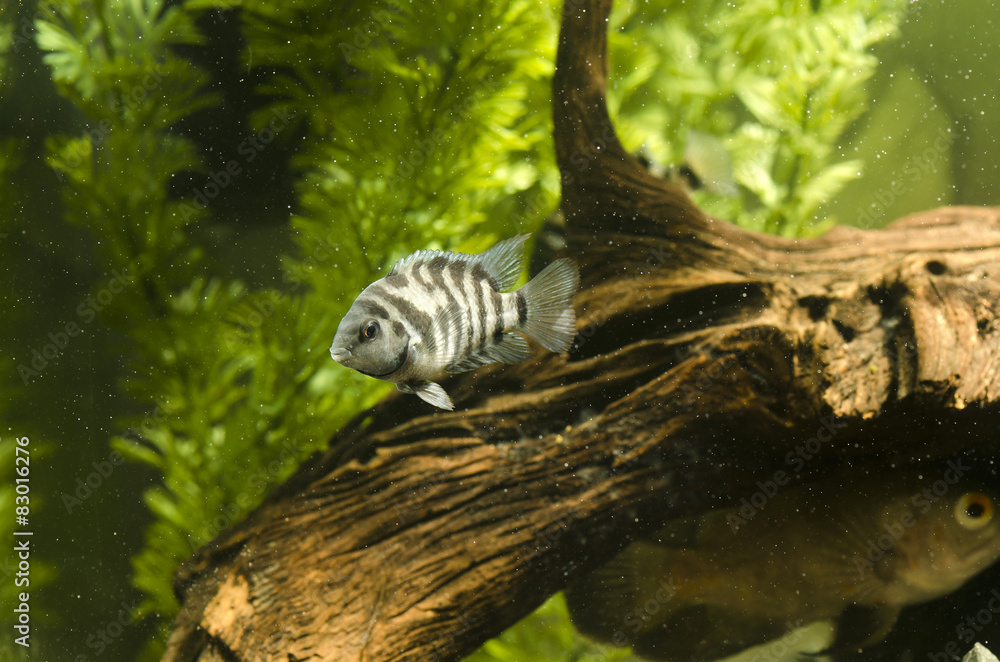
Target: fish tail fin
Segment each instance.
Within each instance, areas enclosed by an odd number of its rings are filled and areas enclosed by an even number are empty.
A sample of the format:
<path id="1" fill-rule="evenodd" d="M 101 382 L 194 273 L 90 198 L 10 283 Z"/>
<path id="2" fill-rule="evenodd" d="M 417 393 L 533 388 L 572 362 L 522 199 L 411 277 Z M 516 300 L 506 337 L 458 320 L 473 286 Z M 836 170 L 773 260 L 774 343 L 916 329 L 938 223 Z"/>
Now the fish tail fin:
<path id="1" fill-rule="evenodd" d="M 566 259 L 560 259 L 553 262 L 517 291 L 523 299 L 525 306 L 525 321 L 519 330 L 551 351 L 560 352 L 568 350 L 574 340 L 576 319 L 572 303 L 573 297 L 579 285 L 579 273 L 575 263 Z"/>

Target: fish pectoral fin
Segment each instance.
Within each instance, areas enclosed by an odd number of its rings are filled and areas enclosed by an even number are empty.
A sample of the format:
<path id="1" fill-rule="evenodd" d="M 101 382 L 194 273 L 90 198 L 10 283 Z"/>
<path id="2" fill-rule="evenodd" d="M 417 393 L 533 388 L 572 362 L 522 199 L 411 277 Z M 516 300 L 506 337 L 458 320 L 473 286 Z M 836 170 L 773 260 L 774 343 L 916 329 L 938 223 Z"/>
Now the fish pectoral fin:
<path id="1" fill-rule="evenodd" d="M 576 628 L 591 638 L 618 645 L 624 616 L 633 613 L 642 617 L 628 623 L 629 643 L 633 643 L 635 638 L 653 630 L 677 608 L 683 606 L 684 600 L 677 592 L 672 580 L 673 556 L 645 542 L 637 542 L 628 546 L 612 559 L 578 578 L 564 590 L 569 617 Z M 646 604 L 654 604 L 656 609 L 647 609 Z"/>
<path id="2" fill-rule="evenodd" d="M 396 384 L 398 391 L 409 394 L 414 394 L 414 390 L 409 386 L 405 384 L 401 383 Z"/>
<path id="3" fill-rule="evenodd" d="M 428 367 L 441 369 L 454 363 L 459 359 L 458 352 L 459 343 L 453 341 L 464 333 L 462 311 L 457 304 L 453 303 L 439 310 L 431 326 L 429 333 L 414 344 L 413 351 L 420 349 L 422 357 Z M 438 338 L 433 331 L 440 328 L 442 337 Z"/>
<path id="4" fill-rule="evenodd" d="M 858 605 L 852 604 L 845 608 L 836 623 L 836 631 L 832 642 L 829 647 L 819 653 L 819 655 L 854 651 L 865 648 L 882 640 L 890 631 L 894 625 L 900 612 L 900 608 L 886 605 Z"/>
<path id="5" fill-rule="evenodd" d="M 419 398 L 436 407 L 447 410 L 453 410 L 454 406 L 450 398 L 441 386 L 437 383 L 428 381 L 421 384 L 407 386 L 412 393 L 416 394 Z M 400 391 L 402 389 L 400 384 Z"/>

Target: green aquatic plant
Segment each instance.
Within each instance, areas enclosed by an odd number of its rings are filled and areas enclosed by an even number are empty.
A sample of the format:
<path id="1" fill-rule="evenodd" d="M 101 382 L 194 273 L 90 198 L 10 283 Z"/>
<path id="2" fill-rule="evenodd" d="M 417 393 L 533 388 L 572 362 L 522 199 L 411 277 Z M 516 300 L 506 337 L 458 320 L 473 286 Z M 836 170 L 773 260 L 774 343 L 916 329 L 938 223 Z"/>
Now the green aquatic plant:
<path id="1" fill-rule="evenodd" d="M 848 126 L 865 112 L 870 96 L 865 86 L 879 64 L 871 46 L 897 33 L 906 3 L 901 0 L 845 0 L 830 2 L 755 0 L 743 4 L 703 2 L 676 5 L 667 10 L 634 1 L 614 4 L 610 41 L 612 71 L 609 84 L 609 108 L 626 150 L 643 152 L 656 162 L 678 165 L 691 155 L 692 132 L 717 137 L 731 162 L 731 172 L 715 174 L 740 186 L 737 192 L 697 191 L 696 201 L 709 212 L 748 228 L 791 236 L 818 234 L 838 221 L 832 217 L 819 218 L 817 212 L 850 181 L 861 176 L 863 162 L 836 154 L 837 145 Z"/>
<path id="2" fill-rule="evenodd" d="M 36 23 L 37 41 L 60 92 L 87 118 L 80 134 L 50 136 L 48 162 L 59 176 L 68 220 L 96 236 L 101 262 L 118 280 L 114 303 L 95 314 L 129 338 L 130 363 L 120 382 L 139 412 L 118 421 L 123 433 L 111 442 L 126 459 L 156 468 L 162 480 L 143 497 L 154 517 L 134 566 L 134 582 L 147 597 L 139 612 L 159 615 L 164 627 L 178 608 L 169 583 L 179 562 L 257 505 L 270 488 L 284 480 L 303 457 L 324 445 L 330 433 L 385 392 L 385 385 L 339 368 L 326 352 L 338 322 L 358 291 L 401 255 L 427 246 L 479 251 L 498 237 L 536 228 L 557 203 L 557 183 L 544 108 L 554 51 L 553 9 L 538 14 L 533 3 L 507 0 L 475 8 L 455 5 L 429 18 L 408 4 L 383 3 L 331 13 L 325 3 L 230 3 L 222 11 L 237 22 L 245 45 L 238 55 L 259 77 L 251 135 L 232 150 L 244 159 L 210 162 L 197 139 L 182 130 L 223 100 L 213 89 L 213 73 L 182 56 L 208 44 L 196 21 L 219 8 L 218 3 L 104 2 L 75 1 L 48 6 Z M 284 141 L 295 156 L 272 167 L 294 180 L 295 212 L 260 210 L 266 221 L 284 224 L 288 252 L 270 286 L 256 287 L 225 275 L 226 265 L 205 242 L 221 225 L 214 199 L 267 144 Z M 166 629 L 145 653 L 150 659 L 158 655 Z M 186 190 L 175 183 L 192 179 L 201 185 Z M 290 146 L 289 135 L 300 135 L 302 147 Z M 111 286 L 95 283 L 95 298 Z M 426 30 L 430 18 L 440 29 Z"/>
<path id="3" fill-rule="evenodd" d="M 477 652 L 465 658 L 465 662 L 614 662 L 620 660 L 634 660 L 628 649 L 605 646 L 593 643 L 579 636 L 569 623 L 568 611 L 562 594 L 558 593 L 547 601 L 533 613 L 497 637 L 484 644 Z"/>

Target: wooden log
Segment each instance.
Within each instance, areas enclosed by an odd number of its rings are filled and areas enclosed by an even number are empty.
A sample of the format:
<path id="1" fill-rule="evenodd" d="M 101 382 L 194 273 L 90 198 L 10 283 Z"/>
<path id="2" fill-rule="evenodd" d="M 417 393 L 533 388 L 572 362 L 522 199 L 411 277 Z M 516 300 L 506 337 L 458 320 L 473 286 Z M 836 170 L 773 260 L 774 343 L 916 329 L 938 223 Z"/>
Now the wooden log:
<path id="1" fill-rule="evenodd" d="M 554 85 L 555 144 L 562 176 L 568 245 L 564 254 L 579 262 L 584 279 L 576 303 L 579 336 L 569 354 L 541 353 L 523 365 L 494 365 L 445 381 L 457 411 L 436 411 L 412 396 L 394 394 L 342 430 L 256 511 L 186 561 L 174 583 L 181 605 L 164 661 L 457 660 L 528 613 L 578 573 L 609 559 L 633 537 L 674 517 L 734 503 L 755 490 L 755 481 L 784 466 L 789 452 L 803 458 L 800 480 L 806 480 L 846 461 L 889 462 L 916 455 L 941 455 L 978 442 L 1000 423 L 1000 209 L 956 207 L 912 215 L 877 233 L 839 228 L 813 240 L 791 240 L 748 232 L 703 214 L 680 189 L 650 174 L 620 146 L 607 116 L 605 99 L 607 0 L 566 0 Z"/>

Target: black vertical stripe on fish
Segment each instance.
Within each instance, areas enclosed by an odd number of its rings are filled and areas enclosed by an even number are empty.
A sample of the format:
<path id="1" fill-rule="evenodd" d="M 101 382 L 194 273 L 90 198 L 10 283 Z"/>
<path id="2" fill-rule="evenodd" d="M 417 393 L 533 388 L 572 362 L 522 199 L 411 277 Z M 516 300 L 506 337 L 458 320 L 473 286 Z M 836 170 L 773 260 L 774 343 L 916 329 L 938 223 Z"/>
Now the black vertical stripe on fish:
<path id="1" fill-rule="evenodd" d="M 448 259 L 442 256 L 436 256 L 425 263 L 432 281 L 444 288 L 444 282 L 443 278 L 444 272 L 449 263 Z"/>
<path id="2" fill-rule="evenodd" d="M 483 348 L 489 340 L 490 336 L 488 328 L 488 303 L 487 298 L 492 299 L 494 291 L 487 281 L 475 281 L 474 286 L 478 294 L 479 332 L 475 349 L 477 351 Z M 484 286 L 486 290 L 484 293 Z"/>
<path id="3" fill-rule="evenodd" d="M 427 263 L 426 261 L 418 261 L 413 264 L 410 271 L 416 284 L 422 288 L 427 290 L 431 289 L 430 285 L 423 277 L 419 269 Z"/>
<path id="4" fill-rule="evenodd" d="M 410 278 L 406 272 L 398 272 L 400 273 L 395 273 L 390 276 L 385 278 L 382 282 L 388 285 L 390 285 L 397 290 L 404 290 L 410 286 Z"/>
<path id="5" fill-rule="evenodd" d="M 471 276 L 477 282 L 485 280 L 489 285 L 492 290 L 499 291 L 500 285 L 498 281 L 484 268 L 477 262 L 472 263 Z"/>
<path id="6" fill-rule="evenodd" d="M 494 326 L 492 330 L 493 342 L 498 343 L 501 341 L 503 333 L 506 329 L 506 325 L 504 319 L 504 315 L 503 296 L 496 291 L 491 294 L 495 319 Z"/>
<path id="7" fill-rule="evenodd" d="M 425 263 L 425 267 L 430 280 L 429 290 L 435 289 L 441 292 L 447 300 L 447 305 L 453 305 L 461 308 L 461 303 L 457 300 L 448 287 L 445 280 L 444 271 L 448 263 L 444 258 L 438 257 Z"/>
<path id="8" fill-rule="evenodd" d="M 428 291 L 435 290 L 441 292 L 446 301 L 445 307 L 453 307 L 457 310 L 461 310 L 462 306 L 445 283 L 444 270 L 448 263 L 446 258 L 438 256 L 423 263 L 429 279 Z M 458 347 L 460 351 L 461 339 L 448 334 L 449 328 L 435 328 L 431 332 L 435 334 L 439 346 Z"/>
<path id="9" fill-rule="evenodd" d="M 472 322 L 474 316 L 478 317 L 476 309 L 478 294 L 478 288 L 474 288 L 477 292 L 470 292 L 466 277 L 468 262 L 464 260 L 456 260 L 451 262 L 445 267 L 445 272 L 452 282 L 458 292 L 465 297 L 464 308 L 467 312 L 466 337 L 466 344 L 462 348 L 463 352 L 469 351 L 476 346 L 476 340 L 477 336 L 475 327 Z"/>
<path id="10" fill-rule="evenodd" d="M 519 327 L 523 327 L 527 321 L 527 304 L 524 296 L 519 290 L 516 294 L 516 302 L 518 318 L 518 323 Z"/>

